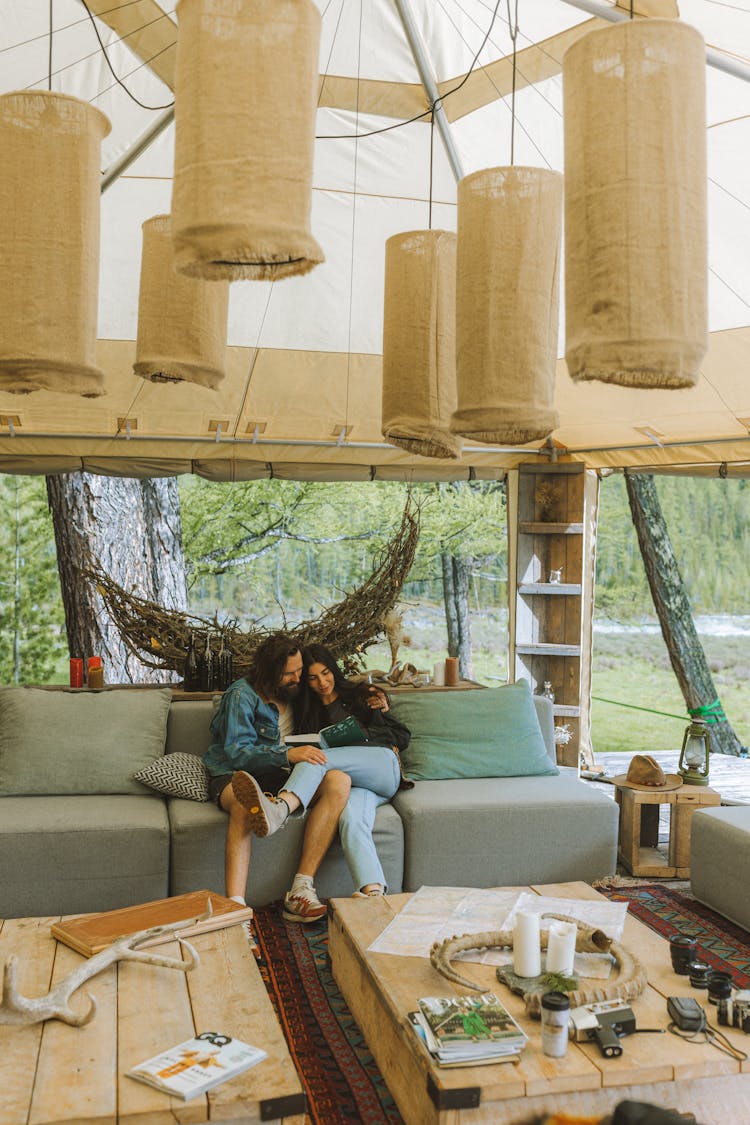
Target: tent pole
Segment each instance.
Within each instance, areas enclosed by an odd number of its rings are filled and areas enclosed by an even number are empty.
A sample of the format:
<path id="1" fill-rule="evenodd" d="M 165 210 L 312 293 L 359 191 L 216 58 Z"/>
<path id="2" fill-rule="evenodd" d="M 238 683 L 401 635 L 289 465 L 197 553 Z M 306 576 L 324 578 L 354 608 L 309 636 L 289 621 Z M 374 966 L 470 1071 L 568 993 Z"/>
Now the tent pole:
<path id="1" fill-rule="evenodd" d="M 171 106 L 162 113 L 119 159 L 103 172 L 100 187 L 101 193 L 105 192 L 110 185 L 130 166 L 145 149 L 149 147 L 174 119 L 174 106 Z"/>
<path id="2" fill-rule="evenodd" d="M 425 46 L 413 17 L 408 0 L 394 0 L 422 83 L 431 105 L 434 105 L 433 114 L 452 170 L 457 183 L 464 176 L 459 155 L 455 145 L 443 107 L 439 100 L 440 96 L 428 55 Z"/>
<path id="3" fill-rule="evenodd" d="M 706 61 L 708 65 L 748 82 L 750 82 L 750 66 L 743 62 L 711 47 L 706 46 Z M 562 0 L 568 5 L 610 22 L 617 22 L 629 19 L 630 15 L 627 11 L 621 8 L 614 8 L 600 0 Z"/>

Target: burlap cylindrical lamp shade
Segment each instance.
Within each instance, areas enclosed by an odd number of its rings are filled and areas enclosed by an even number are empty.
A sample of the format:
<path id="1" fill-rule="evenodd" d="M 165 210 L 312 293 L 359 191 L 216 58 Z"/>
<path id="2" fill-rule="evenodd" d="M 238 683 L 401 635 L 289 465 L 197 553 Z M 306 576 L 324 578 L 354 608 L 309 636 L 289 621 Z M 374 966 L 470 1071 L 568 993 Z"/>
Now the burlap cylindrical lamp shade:
<path id="1" fill-rule="evenodd" d="M 697 30 L 677 20 L 626 21 L 588 34 L 568 50 L 564 57 L 566 359 L 572 379 L 601 381 L 634 387 L 677 388 L 694 385 L 707 344 L 707 253 L 705 45 Z"/>
<path id="2" fill-rule="evenodd" d="M 142 226 L 143 234 L 135 374 L 155 382 L 189 382 L 215 389 L 224 378 L 226 346 L 229 282 L 210 282 L 177 274 L 173 264 L 173 249 L 169 215 L 160 215 L 146 221 Z"/>
<path id="3" fill-rule="evenodd" d="M 0 96 L 0 345 L 0 390 L 22 393 L 43 389 L 94 397 L 103 393 L 103 375 L 96 365 L 99 257 L 101 142 L 111 129 L 108 119 L 99 110 L 76 98 L 48 91 L 17 91 Z"/>
<path id="4" fill-rule="evenodd" d="M 559 423 L 554 401 L 559 309 L 559 271 L 562 212 L 562 175 L 538 168 L 513 166 L 486 169 L 467 176 L 458 184 L 457 298 L 456 321 L 457 406 L 450 430 L 478 442 L 522 444 L 548 436 Z"/>
<path id="5" fill-rule="evenodd" d="M 441 230 L 420 230 L 393 235 L 386 243 L 383 355 L 382 435 L 394 445 L 427 457 L 460 458 L 462 443 L 449 429 L 451 416 L 456 404 L 455 353 L 455 300 L 456 234 Z"/>
<path id="6" fill-rule="evenodd" d="M 274 279 L 307 272 L 325 258 L 310 229 L 320 14 L 310 0 L 180 0 L 175 93 L 175 149 L 173 193 L 171 210 L 176 267 L 180 272 L 208 279 Z"/>

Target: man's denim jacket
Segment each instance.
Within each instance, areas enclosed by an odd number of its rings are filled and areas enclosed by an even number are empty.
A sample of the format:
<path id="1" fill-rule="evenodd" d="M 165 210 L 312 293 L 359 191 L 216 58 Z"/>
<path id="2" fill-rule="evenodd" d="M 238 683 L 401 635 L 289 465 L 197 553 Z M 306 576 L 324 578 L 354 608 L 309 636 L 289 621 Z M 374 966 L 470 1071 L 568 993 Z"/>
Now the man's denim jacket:
<path id="1" fill-rule="evenodd" d="M 280 744 L 279 713 L 275 704 L 264 702 L 244 678 L 234 682 L 225 692 L 210 725 L 212 740 L 203 762 L 212 776 L 228 775 L 237 770 L 243 770 L 250 773 L 265 772 L 272 768 L 289 768 L 286 748 Z"/>

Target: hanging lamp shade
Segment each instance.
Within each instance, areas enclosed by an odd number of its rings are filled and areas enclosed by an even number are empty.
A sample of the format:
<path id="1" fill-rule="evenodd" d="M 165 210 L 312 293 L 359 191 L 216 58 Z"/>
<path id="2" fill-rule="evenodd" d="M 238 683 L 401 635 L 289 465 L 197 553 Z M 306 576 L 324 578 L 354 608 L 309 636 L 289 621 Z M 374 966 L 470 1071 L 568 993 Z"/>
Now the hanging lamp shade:
<path id="1" fill-rule="evenodd" d="M 559 422 L 554 399 L 559 309 L 559 268 L 562 209 L 562 175 L 539 168 L 514 166 L 485 169 L 463 178 L 458 185 L 456 344 L 457 404 L 450 430 L 478 442 L 520 444 L 547 437 Z"/>
<path id="2" fill-rule="evenodd" d="M 23 393 L 46 389 L 93 397 L 103 394 L 103 375 L 96 365 L 98 291 L 101 140 L 111 131 L 109 121 L 99 110 L 76 98 L 49 91 L 17 91 L 0 96 L 0 332 L 0 390 Z"/>
<path id="3" fill-rule="evenodd" d="M 441 230 L 419 230 L 394 235 L 386 241 L 383 353 L 382 430 L 385 439 L 404 449 L 427 457 L 456 459 L 461 456 L 462 442 L 449 429 L 451 416 L 456 404 L 455 359 L 455 298 L 456 234 Z"/>
<path id="4" fill-rule="evenodd" d="M 144 222 L 139 301 L 138 329 L 134 373 L 153 382 L 189 382 L 215 389 L 224 377 L 229 289 L 229 282 L 210 282 L 181 275 L 174 270 L 170 215 L 159 215 Z"/>
<path id="5" fill-rule="evenodd" d="M 599 380 L 631 387 L 678 388 L 695 384 L 707 345 L 707 251 L 705 45 L 697 30 L 676 20 L 627 21 L 587 34 L 565 53 L 563 64 L 565 163 L 566 315 L 566 361 L 573 380 Z"/>
<path id="6" fill-rule="evenodd" d="M 320 14 L 310 0 L 180 0 L 175 87 L 175 149 L 172 217 L 175 260 L 179 272 L 208 279 L 275 279 L 308 272 L 325 257 L 311 233 L 310 222 Z"/>

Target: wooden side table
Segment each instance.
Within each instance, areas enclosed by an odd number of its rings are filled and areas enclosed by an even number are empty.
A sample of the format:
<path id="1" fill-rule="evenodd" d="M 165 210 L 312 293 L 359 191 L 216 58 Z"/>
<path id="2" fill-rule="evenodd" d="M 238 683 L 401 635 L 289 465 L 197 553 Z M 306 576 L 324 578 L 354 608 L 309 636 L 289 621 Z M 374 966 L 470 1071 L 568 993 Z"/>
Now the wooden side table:
<path id="1" fill-rule="evenodd" d="M 690 876 L 690 832 L 692 816 L 696 808 L 718 806 L 721 802 L 720 794 L 710 787 L 685 786 L 671 791 L 652 790 L 648 792 L 617 786 L 615 795 L 620 811 L 618 846 L 618 859 L 632 875 L 665 878 L 671 877 L 686 878 Z M 666 855 L 658 847 L 659 827 L 659 805 L 670 805 L 668 851 Z"/>

